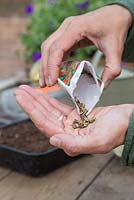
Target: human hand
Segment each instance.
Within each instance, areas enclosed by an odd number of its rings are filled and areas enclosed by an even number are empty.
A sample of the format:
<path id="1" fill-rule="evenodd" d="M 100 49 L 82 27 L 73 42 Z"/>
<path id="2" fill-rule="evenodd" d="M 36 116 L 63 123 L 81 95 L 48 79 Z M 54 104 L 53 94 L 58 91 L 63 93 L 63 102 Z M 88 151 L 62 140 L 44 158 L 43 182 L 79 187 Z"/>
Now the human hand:
<path id="1" fill-rule="evenodd" d="M 115 106 L 102 107 L 96 108 L 90 113 L 89 117 L 95 117 L 96 121 L 92 124 L 90 124 L 87 128 L 81 129 L 73 129 L 72 126 L 74 119 L 79 119 L 78 112 L 77 114 L 76 110 L 64 104 L 49 96 L 45 92 L 37 91 L 28 86 L 21 86 L 15 92 L 16 100 L 29 116 L 37 127 L 46 135 L 50 138 L 50 143 L 55 146 L 64 150 L 67 154 L 71 156 L 75 156 L 79 154 L 98 153 L 105 153 L 122 144 L 123 144 L 128 127 L 131 114 L 134 108 L 134 106 L 130 104 L 119 105 Z M 62 115 L 64 116 L 63 121 L 59 120 Z"/>
<path id="2" fill-rule="evenodd" d="M 102 74 L 102 79 L 105 83 L 106 88 L 114 78 L 120 74 L 121 70 L 121 59 L 124 47 L 124 44 L 127 36 L 128 30 L 132 22 L 131 15 L 128 10 L 120 6 L 116 5 L 110 5 L 112 6 L 107 6 L 89 13 L 83 15 L 71 17 L 67 18 L 61 25 L 56 32 L 51 35 L 47 40 L 43 42 L 41 49 L 42 49 L 42 56 L 41 61 L 42 64 L 40 68 L 40 86 L 51 86 L 55 84 L 57 80 L 59 73 L 59 68 L 63 60 L 69 56 L 71 52 L 79 48 L 84 47 L 91 45 L 95 45 L 98 49 L 104 53 L 105 57 L 105 68 Z"/>

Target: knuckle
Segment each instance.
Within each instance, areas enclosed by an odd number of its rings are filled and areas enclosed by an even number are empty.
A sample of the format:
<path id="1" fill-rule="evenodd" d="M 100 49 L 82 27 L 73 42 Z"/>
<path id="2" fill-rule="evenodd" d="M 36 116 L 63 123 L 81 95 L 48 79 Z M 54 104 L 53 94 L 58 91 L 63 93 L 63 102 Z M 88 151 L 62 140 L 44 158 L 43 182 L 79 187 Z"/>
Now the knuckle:
<path id="1" fill-rule="evenodd" d="M 49 51 L 50 53 L 54 53 L 54 52 L 59 55 L 59 54 L 64 53 L 65 50 L 61 47 L 60 46 L 56 41 L 51 47 Z"/>
<path id="2" fill-rule="evenodd" d="M 69 153 L 71 152 L 66 152 L 67 155 L 71 157 L 75 157 L 76 155 Z"/>
<path id="3" fill-rule="evenodd" d="M 42 52 L 45 48 L 45 50 L 49 50 L 48 43 L 47 41 L 46 41 L 42 43 L 41 46 L 41 50 Z"/>
<path id="4" fill-rule="evenodd" d="M 47 72 L 46 67 L 44 64 L 43 60 L 40 62 L 42 62 L 39 68 L 39 78 L 44 78 L 44 76 Z"/>
<path id="5" fill-rule="evenodd" d="M 65 23 L 69 24 L 73 22 L 75 18 L 75 16 L 69 16 L 71 17 L 67 17 L 64 21 L 63 23 Z"/>
<path id="6" fill-rule="evenodd" d="M 119 68 L 114 69 L 112 71 L 112 75 L 115 77 L 120 75 L 121 71 L 121 69 Z"/>
<path id="7" fill-rule="evenodd" d="M 50 47 L 50 53 L 52 53 L 57 50 L 60 48 L 58 48 L 56 43 L 52 43 L 54 44 Z"/>
<path id="8" fill-rule="evenodd" d="M 68 154 L 69 152 L 70 156 L 74 156 L 78 154 L 78 151 L 76 145 L 72 144 L 70 146 L 69 144 L 68 150 Z"/>

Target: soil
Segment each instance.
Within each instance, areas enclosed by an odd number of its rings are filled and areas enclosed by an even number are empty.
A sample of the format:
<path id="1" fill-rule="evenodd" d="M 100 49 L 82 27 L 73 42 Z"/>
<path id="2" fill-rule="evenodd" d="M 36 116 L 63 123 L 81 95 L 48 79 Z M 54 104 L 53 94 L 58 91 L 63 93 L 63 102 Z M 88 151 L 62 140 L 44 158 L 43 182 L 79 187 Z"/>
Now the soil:
<path id="1" fill-rule="evenodd" d="M 17 149 L 22 150 L 26 152 L 35 153 L 39 153 L 48 151 L 48 150 L 53 148 L 53 146 L 51 146 L 47 137 L 37 129 L 31 121 L 29 121 L 27 122 L 19 123 L 16 125 L 1 129 L 0 130 L 0 144 L 2 144 L 6 145 L 10 147 L 13 147 Z"/>

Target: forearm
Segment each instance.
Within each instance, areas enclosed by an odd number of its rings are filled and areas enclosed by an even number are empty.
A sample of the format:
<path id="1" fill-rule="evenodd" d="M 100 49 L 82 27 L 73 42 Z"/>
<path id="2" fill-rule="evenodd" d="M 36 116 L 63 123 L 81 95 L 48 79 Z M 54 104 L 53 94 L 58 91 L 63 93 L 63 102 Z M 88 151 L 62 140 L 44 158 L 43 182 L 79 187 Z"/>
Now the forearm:
<path id="1" fill-rule="evenodd" d="M 132 17 L 132 24 L 129 30 L 127 38 L 125 44 L 123 53 L 122 60 L 128 62 L 126 61 L 130 62 L 134 62 L 134 27 L 133 23 L 134 17 L 134 0 L 117 0 L 113 1 L 107 5 L 111 5 L 116 4 L 121 6 L 129 10 L 130 13 Z"/>

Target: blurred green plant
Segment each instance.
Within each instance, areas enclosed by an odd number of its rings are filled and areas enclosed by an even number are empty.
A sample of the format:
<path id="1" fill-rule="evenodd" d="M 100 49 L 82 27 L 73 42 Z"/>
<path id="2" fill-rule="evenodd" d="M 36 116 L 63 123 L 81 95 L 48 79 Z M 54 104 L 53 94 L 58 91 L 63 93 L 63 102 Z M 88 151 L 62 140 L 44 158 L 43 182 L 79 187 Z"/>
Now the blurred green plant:
<path id="1" fill-rule="evenodd" d="M 81 0 L 34 0 L 32 4 L 28 4 L 25 11 L 29 18 L 29 20 L 27 28 L 27 33 L 21 36 L 21 40 L 25 47 L 25 56 L 26 60 L 35 61 L 36 61 L 41 58 L 40 47 L 42 43 L 42 42 L 58 28 L 65 18 L 85 13 L 100 7 L 109 2 L 109 0 L 89 0 L 85 1 Z M 95 49 L 95 47 L 88 47 L 86 48 L 80 49 L 75 53 L 75 57 L 77 60 L 81 60 L 86 58 L 92 54 L 92 53 Z"/>

